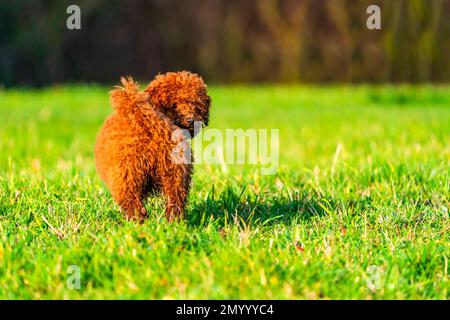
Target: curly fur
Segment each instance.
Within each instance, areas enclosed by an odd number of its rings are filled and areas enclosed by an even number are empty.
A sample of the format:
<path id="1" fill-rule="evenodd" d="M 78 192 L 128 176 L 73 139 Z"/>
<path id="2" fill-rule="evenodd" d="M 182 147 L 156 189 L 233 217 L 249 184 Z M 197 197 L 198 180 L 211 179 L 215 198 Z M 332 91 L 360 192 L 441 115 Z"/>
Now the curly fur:
<path id="1" fill-rule="evenodd" d="M 183 135 L 177 134 L 181 129 L 188 130 L 192 137 L 194 133 L 194 122 L 199 121 L 207 125 L 211 100 L 207 93 L 207 87 L 200 76 L 185 71 L 180 72 L 171 72 L 156 76 L 143 92 L 139 91 L 139 86 L 130 78 L 121 78 L 123 87 L 116 87 L 110 94 L 110 100 L 115 112 L 106 119 L 98 135 L 94 151 L 98 173 L 123 211 L 127 219 L 142 221 L 146 219 L 148 215 L 143 202 L 152 192 L 161 192 L 166 200 L 166 216 L 169 221 L 183 217 L 185 206 L 191 183 L 193 159 L 184 163 L 173 159 L 190 156 L 190 148 Z"/>

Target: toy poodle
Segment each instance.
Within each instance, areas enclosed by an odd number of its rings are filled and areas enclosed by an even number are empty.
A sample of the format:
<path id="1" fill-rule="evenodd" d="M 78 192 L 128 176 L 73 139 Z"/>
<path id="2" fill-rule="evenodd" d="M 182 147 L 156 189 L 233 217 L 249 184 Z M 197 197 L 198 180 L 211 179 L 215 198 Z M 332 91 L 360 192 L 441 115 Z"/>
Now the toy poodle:
<path id="1" fill-rule="evenodd" d="M 106 119 L 98 135 L 94 151 L 98 173 L 123 211 L 126 218 L 143 222 L 148 216 L 143 202 L 151 194 L 162 193 L 166 201 L 165 215 L 168 220 L 172 221 L 183 217 L 186 202 L 191 184 L 191 179 L 193 171 L 191 150 L 187 137 L 196 135 L 199 122 L 203 126 L 208 124 L 211 99 L 207 93 L 207 87 L 200 76 L 186 71 L 172 72 L 156 76 L 144 91 L 139 91 L 138 84 L 130 78 L 121 80 L 123 87 L 116 87 L 110 94 L 110 101 L 115 112 Z"/>

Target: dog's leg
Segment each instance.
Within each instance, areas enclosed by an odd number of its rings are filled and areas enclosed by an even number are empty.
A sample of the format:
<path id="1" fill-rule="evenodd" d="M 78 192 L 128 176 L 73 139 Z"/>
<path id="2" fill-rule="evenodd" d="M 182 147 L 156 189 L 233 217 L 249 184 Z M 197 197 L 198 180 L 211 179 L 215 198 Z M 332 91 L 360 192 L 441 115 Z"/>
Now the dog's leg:
<path id="1" fill-rule="evenodd" d="M 124 213 L 127 220 L 131 220 L 136 221 L 142 223 L 148 218 L 148 214 L 141 200 L 137 197 L 134 199 L 122 199 L 122 201 L 118 201 L 118 202 Z"/>
<path id="2" fill-rule="evenodd" d="M 172 175 L 163 176 L 162 186 L 162 190 L 166 198 L 166 207 L 165 214 L 168 221 L 171 222 L 183 218 L 185 206 L 190 187 L 192 169 L 192 165 L 178 165 L 173 167 Z"/>
<path id="3" fill-rule="evenodd" d="M 125 174 L 116 178 L 113 185 L 111 189 L 111 193 L 114 198 L 121 208 L 127 220 L 132 220 L 140 222 L 143 222 L 148 216 L 147 212 L 143 204 L 142 199 L 142 195 L 143 191 L 140 181 L 126 179 L 132 177 L 137 177 L 130 174 Z"/>

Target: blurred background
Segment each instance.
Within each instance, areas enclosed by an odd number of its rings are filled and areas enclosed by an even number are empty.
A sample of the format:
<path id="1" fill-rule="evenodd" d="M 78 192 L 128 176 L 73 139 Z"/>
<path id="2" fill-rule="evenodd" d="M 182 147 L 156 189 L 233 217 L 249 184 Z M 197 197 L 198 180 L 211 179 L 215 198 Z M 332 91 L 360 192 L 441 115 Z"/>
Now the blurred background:
<path id="1" fill-rule="evenodd" d="M 202 74 L 209 82 L 218 83 L 255 82 L 366 82 L 373 83 L 396 82 L 448 82 L 450 78 L 450 0 L 331 0 L 327 1 L 309 0 L 182 0 L 175 1 L 159 0 L 79 0 L 75 1 L 37 0 L 0 0 L 0 83 L 4 86 L 38 86 L 66 82 L 90 82 L 115 83 L 121 75 L 131 74 L 139 79 L 149 79 L 159 72 L 178 69 L 188 69 Z M 372 4 L 381 6 L 382 30 L 370 30 L 366 27 L 367 7 Z M 71 4 L 77 4 L 81 9 L 81 30 L 68 30 L 66 26 L 67 8 Z"/>

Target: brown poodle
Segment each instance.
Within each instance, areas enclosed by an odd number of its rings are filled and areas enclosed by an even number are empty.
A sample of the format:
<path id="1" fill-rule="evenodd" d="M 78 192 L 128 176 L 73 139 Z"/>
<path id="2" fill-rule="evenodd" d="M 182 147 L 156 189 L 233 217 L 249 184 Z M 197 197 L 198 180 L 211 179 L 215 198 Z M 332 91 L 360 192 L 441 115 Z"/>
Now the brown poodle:
<path id="1" fill-rule="evenodd" d="M 166 216 L 169 221 L 182 217 L 191 183 L 191 177 L 193 172 L 191 150 L 185 134 L 179 134 L 184 130 L 192 136 L 197 133 L 194 129 L 194 123 L 208 124 L 211 100 L 207 93 L 207 87 L 200 76 L 185 71 L 180 72 L 170 72 L 156 77 L 143 92 L 139 91 L 138 85 L 131 78 L 121 79 L 123 86 L 111 91 L 110 100 L 115 112 L 107 118 L 97 138 L 95 149 L 96 164 L 98 173 L 123 211 L 127 219 L 142 221 L 148 216 L 143 203 L 146 197 L 155 192 L 161 192 L 166 198 Z"/>

